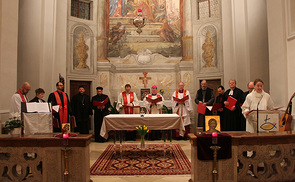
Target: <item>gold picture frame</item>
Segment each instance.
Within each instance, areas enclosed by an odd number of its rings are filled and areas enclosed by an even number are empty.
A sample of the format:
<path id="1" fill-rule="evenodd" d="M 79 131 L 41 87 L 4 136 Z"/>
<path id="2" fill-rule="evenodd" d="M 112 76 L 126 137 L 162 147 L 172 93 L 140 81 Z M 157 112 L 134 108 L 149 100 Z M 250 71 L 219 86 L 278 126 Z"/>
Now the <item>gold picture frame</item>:
<path id="1" fill-rule="evenodd" d="M 210 130 L 209 125 L 209 120 L 213 119 L 216 120 L 217 124 L 217 126 L 215 128 L 216 130 L 221 131 L 220 120 L 220 116 L 213 115 L 215 116 L 205 116 L 205 131 L 208 132 Z"/>

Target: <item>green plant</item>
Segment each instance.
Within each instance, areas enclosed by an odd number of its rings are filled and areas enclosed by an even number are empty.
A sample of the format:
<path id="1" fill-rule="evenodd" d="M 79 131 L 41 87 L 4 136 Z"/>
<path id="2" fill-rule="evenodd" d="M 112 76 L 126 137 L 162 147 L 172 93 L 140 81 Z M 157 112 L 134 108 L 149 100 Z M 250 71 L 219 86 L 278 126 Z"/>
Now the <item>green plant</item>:
<path id="1" fill-rule="evenodd" d="M 162 112 L 163 113 L 169 114 L 173 114 L 173 110 L 168 108 L 167 106 L 163 105 Z"/>
<path id="2" fill-rule="evenodd" d="M 20 119 L 20 113 L 17 112 L 15 113 L 10 114 L 12 115 L 11 119 L 10 117 L 9 120 L 5 122 L 5 127 L 9 133 L 10 132 L 15 128 L 18 128 L 23 127 L 22 121 Z"/>
<path id="3" fill-rule="evenodd" d="M 162 96 L 164 95 L 164 91 L 165 90 L 161 89 L 159 91 Z"/>
<path id="4" fill-rule="evenodd" d="M 118 101 L 114 101 L 112 106 L 111 104 L 110 106 L 110 114 L 119 114 L 119 113 L 116 108 L 117 102 Z"/>

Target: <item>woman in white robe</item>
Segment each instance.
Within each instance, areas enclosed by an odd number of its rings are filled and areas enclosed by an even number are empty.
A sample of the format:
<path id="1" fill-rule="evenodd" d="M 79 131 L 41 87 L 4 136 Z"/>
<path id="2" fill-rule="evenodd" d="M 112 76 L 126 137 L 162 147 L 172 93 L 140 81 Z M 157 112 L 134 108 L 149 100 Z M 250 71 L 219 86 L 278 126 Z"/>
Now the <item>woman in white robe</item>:
<path id="1" fill-rule="evenodd" d="M 264 84 L 262 80 L 260 79 L 256 79 L 254 82 L 254 88 L 255 90 L 249 94 L 248 94 L 244 103 L 242 106 L 242 112 L 246 119 L 246 131 L 250 132 L 251 133 L 257 133 L 257 121 L 256 115 L 251 115 L 250 112 L 252 110 L 257 110 L 257 105 L 259 110 L 270 110 L 274 108 L 274 104 L 273 101 L 268 93 L 264 92 L 263 87 Z"/>

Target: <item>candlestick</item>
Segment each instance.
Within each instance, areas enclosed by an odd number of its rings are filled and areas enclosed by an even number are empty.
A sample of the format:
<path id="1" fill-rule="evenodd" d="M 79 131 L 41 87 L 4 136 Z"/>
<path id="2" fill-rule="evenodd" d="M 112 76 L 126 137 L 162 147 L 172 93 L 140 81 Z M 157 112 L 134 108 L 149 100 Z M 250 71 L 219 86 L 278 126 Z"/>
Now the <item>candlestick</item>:
<path id="1" fill-rule="evenodd" d="M 213 132 L 212 135 L 212 144 L 216 145 L 218 142 L 218 133 L 217 132 Z"/>

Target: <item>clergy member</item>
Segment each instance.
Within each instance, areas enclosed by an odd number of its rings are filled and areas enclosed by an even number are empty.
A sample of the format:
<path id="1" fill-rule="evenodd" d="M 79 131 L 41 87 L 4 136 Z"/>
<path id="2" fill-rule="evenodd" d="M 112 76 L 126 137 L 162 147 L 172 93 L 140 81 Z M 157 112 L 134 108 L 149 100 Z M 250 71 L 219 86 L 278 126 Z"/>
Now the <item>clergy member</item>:
<path id="1" fill-rule="evenodd" d="M 34 99 L 33 97 L 32 101 L 31 99 L 30 102 L 44 103 L 45 101 L 43 99 L 45 93 L 44 89 L 40 88 L 39 88 L 35 90 L 36 95 Z"/>
<path id="2" fill-rule="evenodd" d="M 196 96 L 195 101 L 196 104 L 203 103 L 205 107 L 206 106 L 212 106 L 213 103 L 215 98 L 214 99 L 213 90 L 207 87 L 207 83 L 206 80 L 203 80 L 201 83 L 201 87 L 197 92 Z M 206 111 L 204 116 L 203 114 L 198 113 L 198 127 L 203 127 L 204 130 L 205 128 L 205 115 L 212 115 L 211 114 L 213 113 L 207 108 L 206 107 Z"/>
<path id="3" fill-rule="evenodd" d="M 133 108 L 127 106 L 138 106 L 139 104 L 138 99 L 135 93 L 131 91 L 131 86 L 130 84 L 126 84 L 125 87 L 125 91 L 119 94 L 118 98 L 118 102 L 116 108 L 120 114 L 133 114 Z"/>
<path id="4" fill-rule="evenodd" d="M 225 90 L 223 86 L 221 85 L 220 85 L 217 90 L 219 95 L 216 98 L 215 103 L 219 103 L 223 106 L 217 110 L 217 115 L 221 116 L 220 117 L 221 132 L 223 130 L 224 110 L 225 110 L 224 103 L 224 96 Z"/>
<path id="5" fill-rule="evenodd" d="M 241 126 L 242 128 L 241 122 L 242 112 L 241 107 L 243 96 L 243 91 L 240 89 L 236 87 L 236 80 L 233 80 L 233 79 L 229 81 L 229 85 L 230 89 L 229 89 L 225 92 L 224 101 L 225 106 L 229 106 L 229 102 L 227 102 L 228 97 L 230 96 L 237 100 L 236 104 L 229 109 L 227 108 L 225 108 L 224 113 L 224 128 L 221 130 L 226 131 L 241 131 Z"/>
<path id="6" fill-rule="evenodd" d="M 71 106 L 73 115 L 75 118 L 77 126 L 75 129 L 75 132 L 79 132 L 81 134 L 89 134 L 89 126 L 88 122 L 92 115 L 92 107 L 90 102 L 90 98 L 86 93 L 85 95 L 85 90 L 84 86 L 79 86 L 79 93 L 73 96 L 71 102 Z"/>
<path id="7" fill-rule="evenodd" d="M 105 140 L 101 135 L 100 137 L 101 127 L 103 122 L 103 118 L 107 115 L 109 114 L 109 110 L 108 110 L 111 105 L 110 102 L 108 95 L 103 94 L 103 87 L 98 87 L 96 88 L 97 92 L 97 95 L 93 97 L 92 98 L 91 104 L 94 111 L 94 125 L 95 131 L 94 129 L 95 135 L 95 142 L 101 142 L 99 143 L 106 142 L 106 138 Z M 100 106 L 95 106 L 94 102 L 97 101 L 103 103 L 104 101 L 106 102 L 104 105 Z"/>
<path id="8" fill-rule="evenodd" d="M 125 87 L 125 91 L 119 94 L 118 98 L 118 102 L 116 106 L 117 111 L 121 114 L 134 114 L 132 106 L 138 106 L 139 104 L 138 99 L 135 93 L 131 91 L 131 86 L 130 84 L 126 84 Z M 125 132 L 125 140 L 131 140 L 135 141 L 136 139 L 136 130 L 131 130 L 133 131 L 129 131 Z"/>
<path id="9" fill-rule="evenodd" d="M 248 91 L 244 92 L 243 94 L 243 98 L 241 102 L 242 105 L 245 101 L 248 94 L 251 93 L 254 89 L 254 82 L 252 81 L 247 84 Z M 241 129 L 242 131 L 246 131 L 246 119 L 243 114 L 241 117 Z"/>
<path id="10" fill-rule="evenodd" d="M 188 90 L 184 90 L 184 84 L 185 83 L 181 82 L 179 84 L 179 90 L 177 90 L 173 93 L 172 100 L 172 105 L 173 113 L 176 113 L 181 116 L 182 119 L 184 123 L 186 133 L 185 131 L 185 133 L 184 137 L 179 136 L 179 132 L 176 132 L 175 136 L 178 140 L 184 138 L 182 139 L 187 140 L 188 138 L 188 134 L 190 131 L 190 126 L 191 122 L 190 117 L 190 111 L 191 113 L 193 109 L 192 105 L 191 98 L 190 94 Z M 186 95 L 188 99 L 184 101 L 177 101 L 173 98 L 181 99 L 186 97 Z"/>
<path id="11" fill-rule="evenodd" d="M 28 82 L 24 82 L 21 87 L 21 89 L 18 89 L 16 93 L 11 97 L 10 108 L 10 117 L 12 117 L 12 114 L 16 112 L 21 113 L 21 102 L 29 102 L 27 95 L 31 88 L 30 84 Z"/>
<path id="12" fill-rule="evenodd" d="M 53 122 L 54 132 L 60 132 L 62 127 L 63 122 L 64 123 L 68 123 L 69 119 L 69 115 L 71 114 L 71 106 L 69 101 L 68 96 L 64 91 L 63 93 L 64 86 L 62 82 L 57 82 L 56 85 L 57 90 L 49 95 L 48 100 L 49 103 L 52 103 L 52 106 L 59 105 L 59 109 L 58 112 L 53 114 Z"/>
<path id="13" fill-rule="evenodd" d="M 148 113 L 149 111 L 149 114 L 161 114 L 162 112 L 163 103 L 164 99 L 162 95 L 158 93 L 157 92 L 157 87 L 155 84 L 151 89 L 151 93 L 146 96 L 143 101 L 147 110 Z M 152 130 L 149 135 L 149 139 L 152 140 L 160 140 L 161 138 L 161 131 L 159 130 Z M 151 99 L 154 100 L 159 98 L 163 99 L 162 100 L 156 103 L 152 102 L 150 102 L 147 100 Z M 147 99 L 148 97 L 149 99 Z"/>

